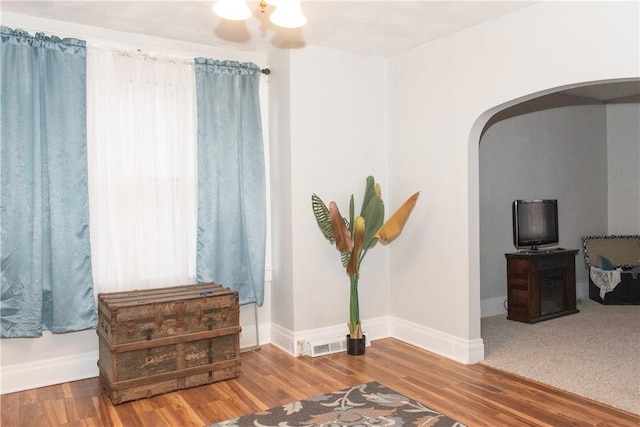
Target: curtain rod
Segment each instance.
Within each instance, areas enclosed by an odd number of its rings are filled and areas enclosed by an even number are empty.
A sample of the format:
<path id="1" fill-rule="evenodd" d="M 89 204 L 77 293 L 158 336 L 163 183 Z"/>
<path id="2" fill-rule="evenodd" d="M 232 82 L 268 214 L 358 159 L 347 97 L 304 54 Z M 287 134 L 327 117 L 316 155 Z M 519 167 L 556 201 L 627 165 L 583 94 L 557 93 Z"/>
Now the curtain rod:
<path id="1" fill-rule="evenodd" d="M 263 68 L 265 69 L 261 69 L 261 72 L 266 75 L 269 75 L 271 71 L 270 70 L 269 68 Z"/>

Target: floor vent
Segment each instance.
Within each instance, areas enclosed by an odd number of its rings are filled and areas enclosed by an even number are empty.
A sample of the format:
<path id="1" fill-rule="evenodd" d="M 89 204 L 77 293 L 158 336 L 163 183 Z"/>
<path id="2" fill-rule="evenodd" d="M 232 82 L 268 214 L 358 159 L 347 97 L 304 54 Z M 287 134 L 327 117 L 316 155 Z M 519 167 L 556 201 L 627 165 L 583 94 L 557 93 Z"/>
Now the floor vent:
<path id="1" fill-rule="evenodd" d="M 339 338 L 334 338 L 325 340 L 312 342 L 309 343 L 310 355 L 311 357 L 315 357 L 338 352 L 346 351 L 346 338 L 343 336 Z"/>
<path id="2" fill-rule="evenodd" d="M 329 338 L 321 340 L 313 341 L 308 343 L 308 354 L 312 357 L 320 356 L 339 352 L 346 351 L 346 339 L 345 335 L 340 337 Z M 367 337 L 365 344 L 368 348 L 371 344 Z"/>

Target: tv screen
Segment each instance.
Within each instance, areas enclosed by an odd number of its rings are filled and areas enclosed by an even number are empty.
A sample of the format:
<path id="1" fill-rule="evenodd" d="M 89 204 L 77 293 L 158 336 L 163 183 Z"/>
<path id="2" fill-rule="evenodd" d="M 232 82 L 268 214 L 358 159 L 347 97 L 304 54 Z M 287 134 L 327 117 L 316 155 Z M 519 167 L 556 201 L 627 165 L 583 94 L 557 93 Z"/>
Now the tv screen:
<path id="1" fill-rule="evenodd" d="M 513 237 L 514 245 L 518 248 L 526 247 L 535 250 L 538 246 L 555 244 L 559 243 L 557 200 L 515 200 L 512 207 L 513 223 Z"/>

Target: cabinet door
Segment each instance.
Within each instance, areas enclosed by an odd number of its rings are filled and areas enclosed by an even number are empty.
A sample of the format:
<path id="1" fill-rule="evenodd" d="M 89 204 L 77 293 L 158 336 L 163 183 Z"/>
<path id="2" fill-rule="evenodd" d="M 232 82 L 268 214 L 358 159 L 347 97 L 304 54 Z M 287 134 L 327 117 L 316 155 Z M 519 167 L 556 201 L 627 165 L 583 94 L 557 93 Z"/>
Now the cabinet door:
<path id="1" fill-rule="evenodd" d="M 507 257 L 507 288 L 508 310 L 508 318 L 512 320 L 527 321 L 530 317 L 530 288 L 529 265 L 529 260 L 525 258 L 521 258 Z"/>
<path id="2" fill-rule="evenodd" d="M 566 293 L 567 285 L 567 269 L 558 269 L 556 270 L 549 270 L 540 272 L 536 287 L 539 289 L 539 312 L 538 316 L 543 316 L 561 312 L 566 310 L 567 297 Z"/>

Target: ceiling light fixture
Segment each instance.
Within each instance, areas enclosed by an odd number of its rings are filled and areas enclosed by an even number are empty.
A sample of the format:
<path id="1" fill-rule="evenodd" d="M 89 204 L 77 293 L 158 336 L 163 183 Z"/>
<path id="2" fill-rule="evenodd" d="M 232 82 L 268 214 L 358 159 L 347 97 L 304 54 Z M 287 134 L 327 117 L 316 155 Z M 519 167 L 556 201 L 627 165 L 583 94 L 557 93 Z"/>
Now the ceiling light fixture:
<path id="1" fill-rule="evenodd" d="M 217 0 L 212 9 L 215 14 L 224 19 L 235 21 L 247 20 L 251 15 L 251 12 L 244 0 Z"/>
<path id="2" fill-rule="evenodd" d="M 277 8 L 270 16 L 270 21 L 275 25 L 286 28 L 298 28 L 306 24 L 307 20 L 301 9 L 300 0 L 260 0 L 258 4 L 261 12 L 265 13 L 267 6 L 271 5 Z M 236 21 L 245 20 L 251 16 L 251 12 L 245 0 L 217 0 L 212 9 L 215 14 L 224 19 Z"/>

